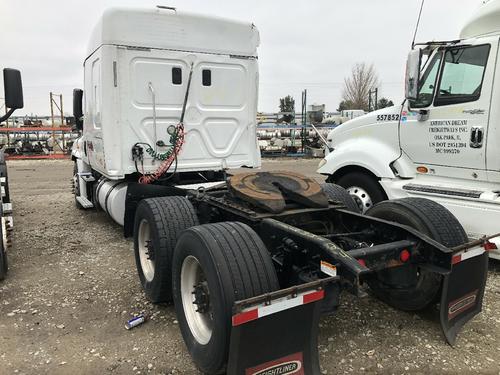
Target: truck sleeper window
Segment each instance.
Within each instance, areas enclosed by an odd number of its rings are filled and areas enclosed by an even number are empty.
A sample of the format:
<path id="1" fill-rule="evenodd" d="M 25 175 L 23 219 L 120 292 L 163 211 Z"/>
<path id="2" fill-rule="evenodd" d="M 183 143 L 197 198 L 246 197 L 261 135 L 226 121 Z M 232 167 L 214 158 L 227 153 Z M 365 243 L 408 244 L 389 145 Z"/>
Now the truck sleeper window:
<path id="1" fill-rule="evenodd" d="M 175 85 L 181 85 L 182 83 L 182 69 L 179 67 L 173 67 L 172 70 L 172 83 Z"/>
<path id="2" fill-rule="evenodd" d="M 202 72 L 202 82 L 203 86 L 211 86 L 211 70 L 205 69 Z"/>
<path id="3" fill-rule="evenodd" d="M 479 46 L 448 49 L 445 54 L 444 64 L 439 86 L 434 105 L 438 106 L 469 102 L 479 99 L 481 92 L 483 78 L 490 50 L 490 45 L 483 45 Z"/>

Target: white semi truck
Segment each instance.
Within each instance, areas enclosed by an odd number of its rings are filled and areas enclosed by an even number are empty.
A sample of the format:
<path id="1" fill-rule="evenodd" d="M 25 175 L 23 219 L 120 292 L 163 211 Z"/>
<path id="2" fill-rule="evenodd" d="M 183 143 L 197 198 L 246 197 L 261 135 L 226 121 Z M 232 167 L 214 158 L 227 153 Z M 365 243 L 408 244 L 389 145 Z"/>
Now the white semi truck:
<path id="1" fill-rule="evenodd" d="M 464 230 L 449 211 L 432 201 L 414 198 L 382 202 L 363 216 L 347 191 L 333 184 L 322 185 L 292 172 L 228 174 L 233 168 L 261 166 L 256 134 L 256 114 L 258 87 L 257 47 L 260 35 L 253 24 L 180 12 L 173 8 L 160 7 L 141 9 L 114 8 L 106 11 L 94 30 L 84 64 L 84 90 L 74 90 L 74 114 L 83 135 L 74 145 L 72 157 L 76 164 L 73 177 L 76 206 L 104 210 L 134 238 L 134 252 L 139 279 L 148 298 L 155 303 L 173 301 L 185 343 L 197 367 L 206 373 L 251 374 L 319 374 L 317 334 L 320 311 L 333 311 L 338 306 L 341 290 L 362 296 L 367 285 L 378 298 L 399 309 L 416 311 L 440 301 L 441 325 L 447 341 L 453 344 L 461 327 L 480 312 L 486 282 L 488 238 L 468 243 Z"/>
<path id="2" fill-rule="evenodd" d="M 433 42 L 416 45 L 409 57 L 406 81 L 406 100 L 400 105 L 373 112 L 343 124 L 331 132 L 327 138 L 329 153 L 320 163 L 318 172 L 329 177 L 327 181 L 341 185 L 349 191 L 364 212 L 381 200 L 408 197 L 422 197 L 434 200 L 448 208 L 460 221 L 471 238 L 478 238 L 487 233 L 500 233 L 500 110 L 497 104 L 500 100 L 500 86 L 499 82 L 500 0 L 492 0 L 483 4 L 462 29 L 459 39 L 453 41 Z M 500 259 L 500 252 L 494 251 L 489 255 Z M 500 247 L 500 237 L 493 241 Z M 422 56 L 427 58 L 426 65 L 422 64 Z"/>

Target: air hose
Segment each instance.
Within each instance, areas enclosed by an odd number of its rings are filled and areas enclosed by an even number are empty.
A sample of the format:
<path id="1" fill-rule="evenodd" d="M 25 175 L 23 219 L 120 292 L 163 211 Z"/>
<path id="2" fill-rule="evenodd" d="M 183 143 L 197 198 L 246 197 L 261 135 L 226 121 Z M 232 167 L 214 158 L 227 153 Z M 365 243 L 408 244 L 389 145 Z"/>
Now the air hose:
<path id="1" fill-rule="evenodd" d="M 180 129 L 179 125 L 175 127 L 171 125 L 168 129 L 172 128 L 174 129 L 170 137 L 170 141 L 169 142 L 171 146 L 168 151 L 164 152 L 160 152 L 156 151 L 151 145 L 147 144 L 146 153 L 152 157 L 154 161 L 155 160 L 166 161 L 175 151 L 175 146 L 179 137 L 180 133 Z"/>
<path id="2" fill-rule="evenodd" d="M 152 147 L 147 147 L 146 152 L 155 158 L 163 161 L 161 165 L 152 174 L 144 175 L 139 178 L 139 183 L 144 184 L 150 184 L 156 181 L 162 177 L 170 168 L 173 162 L 174 162 L 184 143 L 184 126 L 181 121 L 176 127 L 175 133 L 171 136 L 171 141 L 172 147 L 166 152 L 162 154 L 156 153 Z"/>
<path id="3" fill-rule="evenodd" d="M 151 184 L 159 179 L 168 171 L 180 152 L 184 143 L 185 134 L 184 129 L 184 119 L 192 77 L 193 69 L 193 63 L 191 63 L 190 71 L 184 100 L 180 120 L 171 135 L 170 141 L 171 147 L 166 153 L 159 153 L 150 146 L 146 149 L 146 152 L 155 159 L 163 161 L 161 165 L 151 174 L 143 175 L 139 178 L 139 183 L 144 184 Z"/>

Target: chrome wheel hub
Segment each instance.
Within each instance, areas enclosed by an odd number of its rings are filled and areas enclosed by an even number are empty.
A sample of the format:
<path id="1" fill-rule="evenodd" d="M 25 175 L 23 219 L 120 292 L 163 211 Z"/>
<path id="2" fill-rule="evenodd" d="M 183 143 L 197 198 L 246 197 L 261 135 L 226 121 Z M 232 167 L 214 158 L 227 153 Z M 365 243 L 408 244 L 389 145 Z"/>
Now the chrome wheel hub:
<path id="1" fill-rule="evenodd" d="M 207 344 L 210 340 L 213 330 L 213 315 L 210 300 L 210 293 L 207 281 L 202 268 L 197 258 L 193 256 L 189 256 L 184 259 L 181 270 L 180 281 L 181 296 L 183 308 L 186 320 L 192 334 L 196 341 L 202 345 Z"/>
<path id="2" fill-rule="evenodd" d="M 143 218 L 139 225 L 138 234 L 138 249 L 140 262 L 142 271 L 145 279 L 149 282 L 153 280 L 155 272 L 154 249 L 152 242 L 150 225 L 148 221 Z"/>
<path id="3" fill-rule="evenodd" d="M 363 213 L 373 206 L 372 198 L 370 196 L 366 190 L 360 187 L 354 186 L 353 186 L 346 189 L 347 191 L 354 199 Z"/>

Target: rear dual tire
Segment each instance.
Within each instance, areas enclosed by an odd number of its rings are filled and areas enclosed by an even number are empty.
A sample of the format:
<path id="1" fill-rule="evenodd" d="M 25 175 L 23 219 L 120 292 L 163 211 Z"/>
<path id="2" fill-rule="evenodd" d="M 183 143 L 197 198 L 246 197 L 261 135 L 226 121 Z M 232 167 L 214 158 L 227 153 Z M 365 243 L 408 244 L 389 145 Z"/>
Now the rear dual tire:
<path id="1" fill-rule="evenodd" d="M 141 284 L 149 300 L 154 303 L 172 302 L 172 259 L 177 241 L 183 231 L 188 228 L 199 224 L 194 208 L 188 199 L 184 197 L 174 196 L 145 199 L 139 202 L 136 212 L 134 226 L 134 250 L 136 266 Z"/>
<path id="2" fill-rule="evenodd" d="M 205 373 L 214 374 L 225 371 L 228 355 L 231 327 L 232 308 L 235 302 L 279 289 L 278 279 L 269 254 L 261 239 L 251 228 L 244 224 L 236 222 L 223 222 L 198 226 L 186 230 L 181 236 L 176 247 L 173 262 L 173 297 L 180 328 L 187 347 L 197 367 Z"/>
<path id="3" fill-rule="evenodd" d="M 454 247 L 466 243 L 468 239 L 462 226 L 452 213 L 440 204 L 424 198 L 404 198 L 400 199 L 380 202 L 371 209 L 367 211 L 367 215 L 406 225 L 424 234 L 447 247 Z M 422 310 L 435 301 L 441 288 L 442 278 L 439 274 L 433 273 L 410 263 L 401 266 L 377 272 L 368 283 L 375 296 L 390 305 L 401 310 L 411 311 Z"/>
<path id="4" fill-rule="evenodd" d="M 188 349 L 195 363 L 202 371 L 212 374 L 224 372 L 227 360 L 231 328 L 232 309 L 234 302 L 279 289 L 278 279 L 268 251 L 259 236 L 246 224 L 229 222 L 199 225 L 195 209 L 186 197 L 163 197 L 142 200 L 137 207 L 134 226 L 134 251 L 139 278 L 148 299 L 154 303 L 174 301 L 181 331 Z"/>

